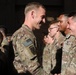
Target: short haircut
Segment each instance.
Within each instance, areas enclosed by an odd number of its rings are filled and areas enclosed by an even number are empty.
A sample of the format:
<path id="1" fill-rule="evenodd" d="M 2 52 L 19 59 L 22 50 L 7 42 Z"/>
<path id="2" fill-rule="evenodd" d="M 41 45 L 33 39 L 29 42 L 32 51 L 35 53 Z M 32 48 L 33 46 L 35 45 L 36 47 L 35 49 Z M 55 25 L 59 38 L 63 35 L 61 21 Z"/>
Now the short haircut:
<path id="1" fill-rule="evenodd" d="M 63 12 L 60 14 L 59 13 L 59 17 L 61 15 L 68 16 L 70 14 Z"/>
<path id="2" fill-rule="evenodd" d="M 76 21 L 76 12 L 75 11 L 68 14 L 70 15 L 67 16 L 72 17 L 73 20 Z"/>
<path id="3" fill-rule="evenodd" d="M 75 15 L 76 14 L 75 10 L 74 12 L 70 12 L 68 16 L 71 17 Z"/>
<path id="4" fill-rule="evenodd" d="M 28 3 L 25 8 L 24 13 L 26 17 L 26 14 L 33 9 L 37 9 L 36 10 L 40 7 L 42 7 L 44 9 L 46 8 L 41 4 L 37 2 L 30 2 L 32 3 Z"/>
<path id="5" fill-rule="evenodd" d="M 64 15 L 64 16 L 67 20 L 69 16 L 68 15 L 68 14 L 61 14 Z"/>
<path id="6" fill-rule="evenodd" d="M 49 25 L 50 26 L 52 24 L 58 23 L 60 21 L 56 20 L 54 20 L 50 22 Z"/>
<path id="7" fill-rule="evenodd" d="M 76 22 L 76 14 L 72 15 L 74 16 L 71 16 L 74 21 Z"/>
<path id="8" fill-rule="evenodd" d="M 60 14 L 58 18 L 62 15 L 65 19 L 67 21 L 69 17 L 68 14 L 64 13 L 63 13 L 61 14 Z"/>

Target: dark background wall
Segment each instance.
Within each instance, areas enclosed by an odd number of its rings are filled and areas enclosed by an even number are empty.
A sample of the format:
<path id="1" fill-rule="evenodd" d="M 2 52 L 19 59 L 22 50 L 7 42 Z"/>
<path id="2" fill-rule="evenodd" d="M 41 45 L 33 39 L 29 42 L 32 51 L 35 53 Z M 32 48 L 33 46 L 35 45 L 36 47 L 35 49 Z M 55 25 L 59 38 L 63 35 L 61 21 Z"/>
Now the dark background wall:
<path id="1" fill-rule="evenodd" d="M 11 34 L 13 30 L 14 31 L 16 23 L 15 14 L 15 1 L 13 0 L 0 0 L 0 25 L 4 25 L 8 30 L 10 34 L 11 31 Z"/>
<path id="2" fill-rule="evenodd" d="M 47 11 L 47 14 L 45 14 L 49 17 L 53 17 L 56 18 L 60 13 L 64 12 L 68 12 L 68 13 L 72 11 L 75 11 L 76 9 L 76 0 L 0 0 L 0 25 L 4 25 L 8 30 L 8 33 L 11 34 L 20 27 L 23 22 L 24 18 L 24 12 L 23 14 L 24 8 L 25 7 L 27 3 L 35 1 L 38 2 L 42 3 L 45 7 Z M 46 27 L 44 25 L 43 29 L 44 31 Z"/>

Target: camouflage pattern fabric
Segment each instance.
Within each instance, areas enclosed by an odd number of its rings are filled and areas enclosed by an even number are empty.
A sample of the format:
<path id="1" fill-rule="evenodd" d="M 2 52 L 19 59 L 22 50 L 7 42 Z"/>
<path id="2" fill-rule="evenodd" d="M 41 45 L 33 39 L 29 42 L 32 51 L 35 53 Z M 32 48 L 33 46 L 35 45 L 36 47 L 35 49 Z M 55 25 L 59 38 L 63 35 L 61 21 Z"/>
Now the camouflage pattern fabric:
<path id="1" fill-rule="evenodd" d="M 62 68 L 61 75 L 76 75 L 76 40 L 75 36 L 69 35 L 67 35 L 63 45 L 63 49 L 62 60 Z"/>
<path id="2" fill-rule="evenodd" d="M 1 44 L 2 47 L 6 45 L 9 45 L 9 43 L 11 40 L 11 36 L 8 36 L 4 38 Z"/>
<path id="3" fill-rule="evenodd" d="M 51 44 L 47 44 L 44 49 L 43 54 L 43 63 L 42 61 L 43 70 L 49 75 L 52 67 L 51 66 L 51 55 L 52 57 L 51 53 L 51 49 L 49 48 L 51 48 Z"/>
<path id="4" fill-rule="evenodd" d="M 2 45 L 2 47 L 5 45 L 9 45 L 8 39 L 6 38 L 4 38 L 1 45 Z"/>
<path id="5" fill-rule="evenodd" d="M 41 67 L 37 69 L 37 71 L 32 75 L 50 75 L 52 74 L 47 74 Z"/>
<path id="6" fill-rule="evenodd" d="M 43 68 L 44 70 L 48 75 L 52 73 L 51 72 L 55 67 L 57 65 L 61 66 L 59 64 L 55 64 L 57 63 L 56 56 L 57 50 L 61 48 L 62 46 L 62 44 L 64 40 L 64 36 L 60 33 L 59 39 L 57 41 L 56 38 L 53 44 L 48 44 L 44 47 L 43 56 Z M 61 53 L 58 54 L 61 55 Z M 59 59 L 60 59 L 60 58 L 59 57 Z"/>
<path id="7" fill-rule="evenodd" d="M 13 34 L 12 38 L 14 51 L 15 55 L 15 59 L 13 63 L 14 63 L 14 65 L 18 72 L 19 73 L 23 72 L 26 73 L 26 71 L 29 71 L 31 74 L 36 75 L 32 73 L 36 72 L 35 71 L 40 65 L 38 62 L 36 50 L 37 46 L 36 38 L 30 28 L 25 25 L 21 25 L 23 26 Z"/>

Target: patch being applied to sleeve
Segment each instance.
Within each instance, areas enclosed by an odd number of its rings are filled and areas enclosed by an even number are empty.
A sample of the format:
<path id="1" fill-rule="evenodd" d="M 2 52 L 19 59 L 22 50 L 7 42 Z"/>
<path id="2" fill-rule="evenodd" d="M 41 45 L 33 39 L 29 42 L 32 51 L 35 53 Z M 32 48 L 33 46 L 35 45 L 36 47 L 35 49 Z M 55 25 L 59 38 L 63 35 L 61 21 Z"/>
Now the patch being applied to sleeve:
<path id="1" fill-rule="evenodd" d="M 28 39 L 24 41 L 23 44 L 23 45 L 27 47 L 28 46 L 32 44 L 32 43 L 31 39 Z"/>

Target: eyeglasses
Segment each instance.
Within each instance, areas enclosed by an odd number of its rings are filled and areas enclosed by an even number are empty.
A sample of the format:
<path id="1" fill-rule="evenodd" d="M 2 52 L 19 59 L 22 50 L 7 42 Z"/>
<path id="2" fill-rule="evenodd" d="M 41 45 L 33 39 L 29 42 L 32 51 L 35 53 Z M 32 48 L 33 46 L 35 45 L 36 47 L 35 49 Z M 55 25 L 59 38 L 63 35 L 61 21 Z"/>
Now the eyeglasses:
<path id="1" fill-rule="evenodd" d="M 58 27 L 54 27 L 52 28 L 48 28 L 51 30 L 55 28 L 59 28 Z"/>

